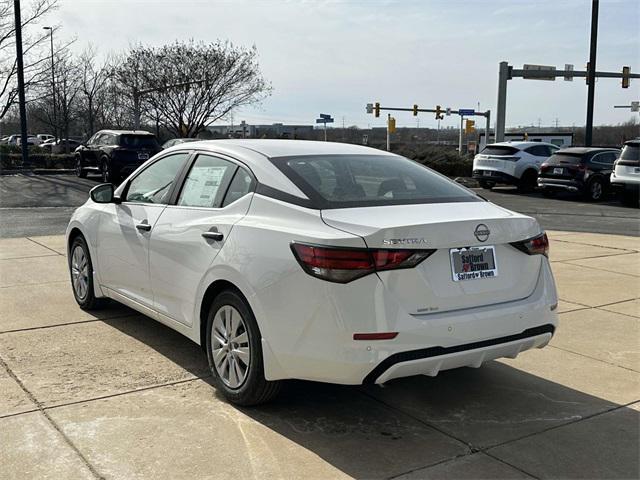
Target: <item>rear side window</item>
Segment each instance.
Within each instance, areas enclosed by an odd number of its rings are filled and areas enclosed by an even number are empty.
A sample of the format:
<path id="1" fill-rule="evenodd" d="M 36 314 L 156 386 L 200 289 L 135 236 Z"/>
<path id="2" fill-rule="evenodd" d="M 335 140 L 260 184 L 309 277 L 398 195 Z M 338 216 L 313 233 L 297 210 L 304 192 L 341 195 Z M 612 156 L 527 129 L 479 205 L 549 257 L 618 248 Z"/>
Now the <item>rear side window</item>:
<path id="1" fill-rule="evenodd" d="M 620 156 L 620 160 L 630 161 L 635 162 L 640 162 L 640 144 L 626 144 L 623 148 Z"/>
<path id="2" fill-rule="evenodd" d="M 315 208 L 321 209 L 423 203 L 469 202 L 482 200 L 470 191 L 441 175 L 415 162 L 399 156 L 357 155 L 326 155 L 322 156 L 287 157 L 271 159 L 273 163 L 310 198 Z"/>
<path id="3" fill-rule="evenodd" d="M 254 189 L 254 181 L 252 176 L 243 168 L 238 168 L 227 190 L 222 206 L 224 207 L 243 197 L 248 193 Z"/>
<path id="4" fill-rule="evenodd" d="M 493 145 L 489 145 L 484 148 L 480 153 L 486 155 L 490 155 L 509 156 L 517 154 L 519 151 L 517 148 L 509 146 Z"/>
<path id="5" fill-rule="evenodd" d="M 199 155 L 192 167 L 186 179 L 179 197 L 177 204 L 182 206 L 201 207 L 216 207 L 220 205 L 222 196 L 230 178 L 236 170 L 236 165 L 223 159 L 207 155 Z"/>
<path id="6" fill-rule="evenodd" d="M 155 149 L 159 148 L 156 138 L 151 135 L 149 135 L 122 134 L 124 135 L 120 135 L 120 140 L 119 142 L 120 146 L 128 148 L 142 148 Z"/>
<path id="7" fill-rule="evenodd" d="M 525 153 L 526 152 L 534 156 L 543 157 L 547 157 L 551 155 L 550 150 L 548 146 L 544 145 L 536 145 L 525 149 Z"/>

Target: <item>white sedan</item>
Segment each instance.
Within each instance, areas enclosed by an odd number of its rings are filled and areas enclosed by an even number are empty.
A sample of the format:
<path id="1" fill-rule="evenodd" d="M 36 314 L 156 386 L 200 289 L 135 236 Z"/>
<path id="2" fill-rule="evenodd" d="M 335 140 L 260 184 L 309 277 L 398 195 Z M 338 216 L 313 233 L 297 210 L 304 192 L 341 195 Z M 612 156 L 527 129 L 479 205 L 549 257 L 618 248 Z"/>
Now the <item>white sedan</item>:
<path id="1" fill-rule="evenodd" d="M 206 352 L 216 387 L 232 402 L 246 406 L 267 401 L 276 394 L 283 379 L 303 379 L 344 384 L 380 383 L 411 375 L 436 375 L 439 371 L 466 366 L 476 367 L 493 358 L 517 356 L 521 351 L 547 345 L 557 326 L 557 294 L 547 255 L 548 239 L 534 219 L 496 206 L 441 175 L 406 158 L 362 146 L 320 142 L 281 140 L 218 140 L 181 144 L 163 151 L 138 168 L 116 189 L 110 184 L 95 186 L 87 203 L 75 211 L 67 229 L 68 256 L 74 295 L 81 308 L 90 309 L 110 297 L 175 329 L 203 347 Z"/>

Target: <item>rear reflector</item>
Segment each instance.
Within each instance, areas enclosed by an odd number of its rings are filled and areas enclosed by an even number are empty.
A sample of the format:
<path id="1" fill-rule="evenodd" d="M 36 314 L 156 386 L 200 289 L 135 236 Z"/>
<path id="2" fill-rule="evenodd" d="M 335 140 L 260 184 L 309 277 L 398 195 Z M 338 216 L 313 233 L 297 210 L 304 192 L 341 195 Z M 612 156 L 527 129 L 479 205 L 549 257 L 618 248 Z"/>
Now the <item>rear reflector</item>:
<path id="1" fill-rule="evenodd" d="M 548 257 L 549 246 L 549 242 L 546 233 L 543 233 L 537 236 L 523 241 L 510 243 L 511 245 L 521 251 L 530 255 L 540 254 Z"/>
<path id="2" fill-rule="evenodd" d="M 414 267 L 432 254 L 436 250 L 386 249 L 375 249 L 334 247 L 313 245 L 298 243 L 292 243 L 291 248 L 294 255 L 306 273 L 315 277 L 338 283 L 346 283 L 374 272 L 388 270 Z"/>
<path id="3" fill-rule="evenodd" d="M 382 332 L 380 333 L 354 333 L 353 338 L 355 340 L 387 340 L 396 338 L 399 332 Z"/>

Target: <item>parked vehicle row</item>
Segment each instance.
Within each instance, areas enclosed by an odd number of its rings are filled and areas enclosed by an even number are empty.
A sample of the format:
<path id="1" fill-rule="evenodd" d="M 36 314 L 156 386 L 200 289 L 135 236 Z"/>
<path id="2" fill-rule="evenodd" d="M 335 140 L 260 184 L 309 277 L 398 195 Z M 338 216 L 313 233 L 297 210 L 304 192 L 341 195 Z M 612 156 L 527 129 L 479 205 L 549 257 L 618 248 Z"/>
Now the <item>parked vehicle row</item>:
<path id="1" fill-rule="evenodd" d="M 640 140 L 633 140 L 625 143 L 623 149 L 607 147 L 572 147 L 561 149 L 554 145 L 541 142 L 505 142 L 489 145 L 475 156 L 473 164 L 473 176 L 482 188 L 490 189 L 499 184 L 516 185 L 521 192 L 530 192 L 538 187 L 545 196 L 554 196 L 560 192 L 571 192 L 577 194 L 590 201 L 600 201 L 610 192 L 619 192 L 626 203 L 637 204 L 640 179 L 640 165 L 638 161 Z"/>

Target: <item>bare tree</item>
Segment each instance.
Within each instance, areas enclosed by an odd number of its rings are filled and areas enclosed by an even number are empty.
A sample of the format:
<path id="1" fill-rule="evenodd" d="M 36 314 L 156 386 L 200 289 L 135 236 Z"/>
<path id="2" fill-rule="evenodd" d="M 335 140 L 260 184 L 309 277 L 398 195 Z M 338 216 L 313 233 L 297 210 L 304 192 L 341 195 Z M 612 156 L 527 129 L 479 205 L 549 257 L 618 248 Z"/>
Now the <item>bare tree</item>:
<path id="1" fill-rule="evenodd" d="M 208 125 L 226 116 L 236 108 L 261 102 L 271 91 L 271 87 L 262 76 L 257 60 L 257 51 L 255 47 L 248 49 L 223 42 L 207 44 L 198 41 L 178 42 L 160 47 L 134 47 L 116 71 L 117 81 L 130 96 L 139 95 L 140 105 L 147 108 L 149 118 L 179 137 L 195 137 Z"/>
<path id="2" fill-rule="evenodd" d="M 90 136 L 96 129 L 96 123 L 97 121 L 101 128 L 106 116 L 105 114 L 107 90 L 110 77 L 110 67 L 108 58 L 104 63 L 99 63 L 96 58 L 96 50 L 91 44 L 78 56 L 78 66 L 80 82 L 79 103 L 80 115 L 86 122 L 86 130 L 85 135 Z"/>
<path id="3" fill-rule="evenodd" d="M 57 0 L 35 0 L 30 3 L 28 10 L 22 13 L 23 43 L 25 90 L 29 89 L 43 80 L 50 71 L 49 58 L 43 45 L 49 35 L 39 30 L 37 35 L 29 33 L 29 26 L 37 24 L 40 20 L 56 7 Z M 16 102 L 18 93 L 17 86 L 17 68 L 13 3 L 11 0 L 0 0 L 0 119 L 2 119 Z"/>

